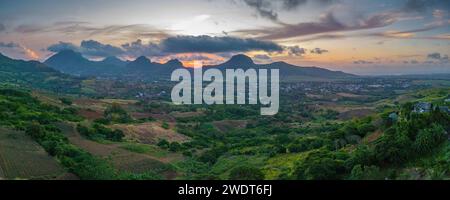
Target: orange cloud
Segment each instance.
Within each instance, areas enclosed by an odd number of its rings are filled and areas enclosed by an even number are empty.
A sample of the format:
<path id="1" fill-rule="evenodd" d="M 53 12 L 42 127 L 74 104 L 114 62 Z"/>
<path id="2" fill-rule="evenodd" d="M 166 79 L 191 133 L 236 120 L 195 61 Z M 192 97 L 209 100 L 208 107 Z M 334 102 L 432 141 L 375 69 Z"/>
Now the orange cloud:
<path id="1" fill-rule="evenodd" d="M 176 54 L 162 57 L 158 57 L 154 58 L 155 61 L 160 63 L 164 63 L 172 59 L 177 59 L 181 61 L 185 67 L 194 67 L 194 62 L 200 62 L 204 64 L 202 65 L 214 65 L 222 62 L 226 59 L 222 57 L 214 54 L 204 53 L 178 53 L 180 54 Z"/>

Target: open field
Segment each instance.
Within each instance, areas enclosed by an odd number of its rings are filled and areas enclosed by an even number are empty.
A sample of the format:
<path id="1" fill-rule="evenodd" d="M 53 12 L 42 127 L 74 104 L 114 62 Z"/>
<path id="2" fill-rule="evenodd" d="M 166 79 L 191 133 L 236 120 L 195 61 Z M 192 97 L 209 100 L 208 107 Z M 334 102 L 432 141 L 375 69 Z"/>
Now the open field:
<path id="1" fill-rule="evenodd" d="M 25 133 L 4 128 L 0 128 L 0 177 L 7 179 L 54 179 L 66 177 L 71 179 L 75 177 L 67 175 L 65 171 L 53 157 L 49 156 L 43 148 L 29 137 Z"/>
<path id="2" fill-rule="evenodd" d="M 166 129 L 162 128 L 162 124 L 159 122 L 146 122 L 148 123 L 136 124 L 115 124 L 110 126 L 110 128 L 122 130 L 126 135 L 125 139 L 137 141 L 141 143 L 148 144 L 154 144 L 158 143 L 162 139 L 172 142 L 185 142 L 189 140 L 189 137 L 183 135 L 176 132 L 171 128 L 174 126 L 169 124 L 170 128 Z"/>
<path id="3" fill-rule="evenodd" d="M 245 120 L 223 120 L 221 121 L 217 121 L 213 122 L 213 125 L 219 130 L 223 132 L 227 132 L 228 131 L 236 128 L 241 129 L 245 128 L 247 124 L 247 121 Z"/>

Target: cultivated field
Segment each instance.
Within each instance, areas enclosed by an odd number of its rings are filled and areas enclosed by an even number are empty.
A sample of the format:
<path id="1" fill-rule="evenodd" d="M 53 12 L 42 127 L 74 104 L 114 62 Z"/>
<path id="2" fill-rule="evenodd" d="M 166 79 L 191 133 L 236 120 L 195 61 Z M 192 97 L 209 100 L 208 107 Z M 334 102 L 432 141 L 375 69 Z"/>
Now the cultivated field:
<path id="1" fill-rule="evenodd" d="M 68 177 L 65 171 L 53 157 L 49 156 L 43 148 L 24 133 L 4 128 L 0 128 L 0 177 L 7 179 L 59 179 L 62 177 Z"/>

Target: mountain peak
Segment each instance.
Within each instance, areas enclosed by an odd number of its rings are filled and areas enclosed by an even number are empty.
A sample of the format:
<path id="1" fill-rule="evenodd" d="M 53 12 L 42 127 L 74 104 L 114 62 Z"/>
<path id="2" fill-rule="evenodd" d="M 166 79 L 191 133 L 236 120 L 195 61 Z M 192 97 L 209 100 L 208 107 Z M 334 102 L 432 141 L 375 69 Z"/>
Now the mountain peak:
<path id="1" fill-rule="evenodd" d="M 239 54 L 232 56 L 229 61 L 226 62 L 228 66 L 229 65 L 237 65 L 232 67 L 248 66 L 254 65 L 254 64 L 253 60 L 249 57 L 243 54 Z"/>
<path id="2" fill-rule="evenodd" d="M 113 65 L 122 66 L 126 64 L 126 62 L 114 56 L 110 56 L 105 58 L 100 62 L 107 64 Z"/>
<path id="3" fill-rule="evenodd" d="M 104 62 L 108 62 L 112 61 L 116 62 L 117 61 L 122 61 L 120 59 L 114 56 L 107 56 L 109 57 L 105 57 L 103 60 Z"/>
<path id="4" fill-rule="evenodd" d="M 183 66 L 182 62 L 177 59 L 172 59 L 165 63 L 165 64 L 169 65 L 178 66 Z"/>
<path id="5" fill-rule="evenodd" d="M 81 53 L 73 51 L 74 50 L 62 50 L 52 56 L 45 61 L 44 63 L 52 65 L 52 64 L 61 62 L 86 62 L 87 60 L 87 59 L 83 57 Z"/>
<path id="6" fill-rule="evenodd" d="M 139 65 L 147 65 L 151 64 L 151 60 L 144 56 L 140 56 L 133 61 L 131 62 Z"/>

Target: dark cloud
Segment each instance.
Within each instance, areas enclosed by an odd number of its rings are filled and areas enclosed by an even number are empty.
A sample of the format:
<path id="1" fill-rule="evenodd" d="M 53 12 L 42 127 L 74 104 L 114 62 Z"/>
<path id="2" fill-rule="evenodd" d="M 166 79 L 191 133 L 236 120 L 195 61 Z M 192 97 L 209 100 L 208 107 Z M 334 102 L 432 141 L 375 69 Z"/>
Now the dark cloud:
<path id="1" fill-rule="evenodd" d="M 0 43 L 0 48 L 13 48 L 20 47 L 20 45 L 16 43 L 12 42 L 7 43 L 1 42 Z"/>
<path id="2" fill-rule="evenodd" d="M 328 12 L 323 15 L 318 22 L 311 22 L 295 24 L 293 25 L 289 24 L 285 24 L 281 27 L 274 28 L 270 29 L 254 30 L 248 30 L 238 31 L 238 33 L 244 33 L 248 32 L 255 33 L 259 33 L 263 35 L 257 38 L 261 39 L 265 39 L 269 40 L 290 38 L 294 37 L 311 35 L 315 34 L 335 32 L 360 30 L 376 28 L 383 27 L 390 25 L 396 21 L 396 13 L 379 13 L 371 16 L 367 18 L 362 18 L 357 24 L 350 25 L 343 23 L 336 19 L 332 12 Z"/>
<path id="3" fill-rule="evenodd" d="M 430 59 L 437 59 L 437 60 L 441 59 L 441 54 L 439 53 L 430 53 L 430 55 L 429 53 L 427 57 Z"/>
<path id="4" fill-rule="evenodd" d="M 63 42 L 60 41 L 59 43 L 50 45 L 48 48 L 47 46 L 47 50 L 53 52 L 57 52 L 61 51 L 66 50 L 80 51 L 80 48 L 75 45 L 71 43 Z"/>
<path id="5" fill-rule="evenodd" d="M 426 10 L 426 9 L 429 5 L 428 3 L 432 1 L 422 0 L 408 0 L 403 8 L 407 11 L 422 12 Z"/>
<path id="6" fill-rule="evenodd" d="M 434 52 L 436 53 L 431 53 L 427 55 L 427 58 L 431 60 L 441 61 L 439 62 L 443 63 L 448 63 L 449 61 L 449 56 L 447 55 L 441 55 L 440 53 Z"/>
<path id="7" fill-rule="evenodd" d="M 271 42 L 263 41 L 252 39 L 244 39 L 233 37 L 213 37 L 204 35 L 202 36 L 184 36 L 170 37 L 162 41 L 159 45 L 164 52 L 173 53 L 197 52 L 202 53 L 208 53 L 231 52 L 243 52 L 255 50 L 260 50 L 270 52 L 279 51 L 283 50 L 281 46 L 275 43 Z"/>
<path id="8" fill-rule="evenodd" d="M 420 63 L 416 60 L 412 60 L 408 61 L 403 61 L 404 64 L 418 64 Z"/>
<path id="9" fill-rule="evenodd" d="M 404 6 L 403 10 L 407 12 L 424 12 L 428 10 L 429 9 L 439 9 L 450 10 L 450 1 L 448 0 L 407 0 Z"/>
<path id="10" fill-rule="evenodd" d="M 97 41 L 92 40 L 88 40 L 86 41 L 82 41 L 80 45 L 80 46 L 75 45 L 71 43 L 64 42 L 60 42 L 56 44 L 51 45 L 46 49 L 49 51 L 54 52 L 58 52 L 64 50 L 71 50 L 79 52 L 87 56 L 101 57 L 114 56 L 119 55 L 124 53 L 124 51 L 118 47 L 115 47 L 111 45 L 107 44 L 103 44 Z"/>
<path id="11" fill-rule="evenodd" d="M 331 4 L 337 0 L 279 0 L 275 1 L 271 0 L 242 0 L 245 4 L 252 8 L 254 8 L 260 17 L 263 17 L 275 22 L 279 23 L 283 23 L 278 20 L 278 14 L 275 10 L 279 8 L 282 10 L 292 10 L 297 8 L 300 6 L 310 2 L 314 4 L 323 5 Z"/>
<path id="12" fill-rule="evenodd" d="M 162 56 L 166 55 L 160 48 L 158 44 L 150 43 L 145 44 L 139 39 L 134 42 L 128 43 L 121 45 L 121 47 L 125 50 L 125 54 L 129 55 L 130 56 L 135 56 L 135 57 L 143 55 L 150 56 Z"/>
<path id="13" fill-rule="evenodd" d="M 289 55 L 292 56 L 301 56 L 305 54 L 306 54 L 306 49 L 304 48 L 302 48 L 296 45 L 297 46 L 286 47 L 286 49 Z"/>
<path id="14" fill-rule="evenodd" d="M 315 48 L 311 50 L 310 53 L 316 54 L 320 54 L 327 53 L 330 51 L 323 49 L 319 48 Z"/>
<path id="15" fill-rule="evenodd" d="M 271 1 L 263 0 L 243 0 L 247 5 L 255 9 L 261 17 L 267 18 L 273 21 L 278 21 L 278 15 L 271 7 Z"/>
<path id="16" fill-rule="evenodd" d="M 123 50 L 117 47 L 107 44 L 103 44 L 99 42 L 92 40 L 88 40 L 86 41 L 82 41 L 80 46 L 83 51 L 84 55 L 95 56 L 105 57 L 110 56 L 114 56 L 118 55 L 123 54 Z"/>
<path id="17" fill-rule="evenodd" d="M 142 40 L 137 40 L 133 42 L 124 44 L 118 47 L 107 44 L 103 44 L 97 41 L 92 40 L 82 41 L 80 47 L 71 43 L 61 42 L 51 45 L 46 49 L 53 52 L 58 52 L 62 50 L 69 49 L 79 52 L 87 56 L 95 56 L 102 57 L 120 55 L 126 55 L 135 57 L 144 55 L 145 56 L 164 56 L 175 53 L 216 53 L 239 52 L 246 52 L 256 50 L 271 52 L 279 52 L 283 51 L 283 47 L 275 43 L 251 39 L 244 39 L 232 37 L 191 36 L 178 36 L 166 38 L 159 43 L 143 43 Z"/>

